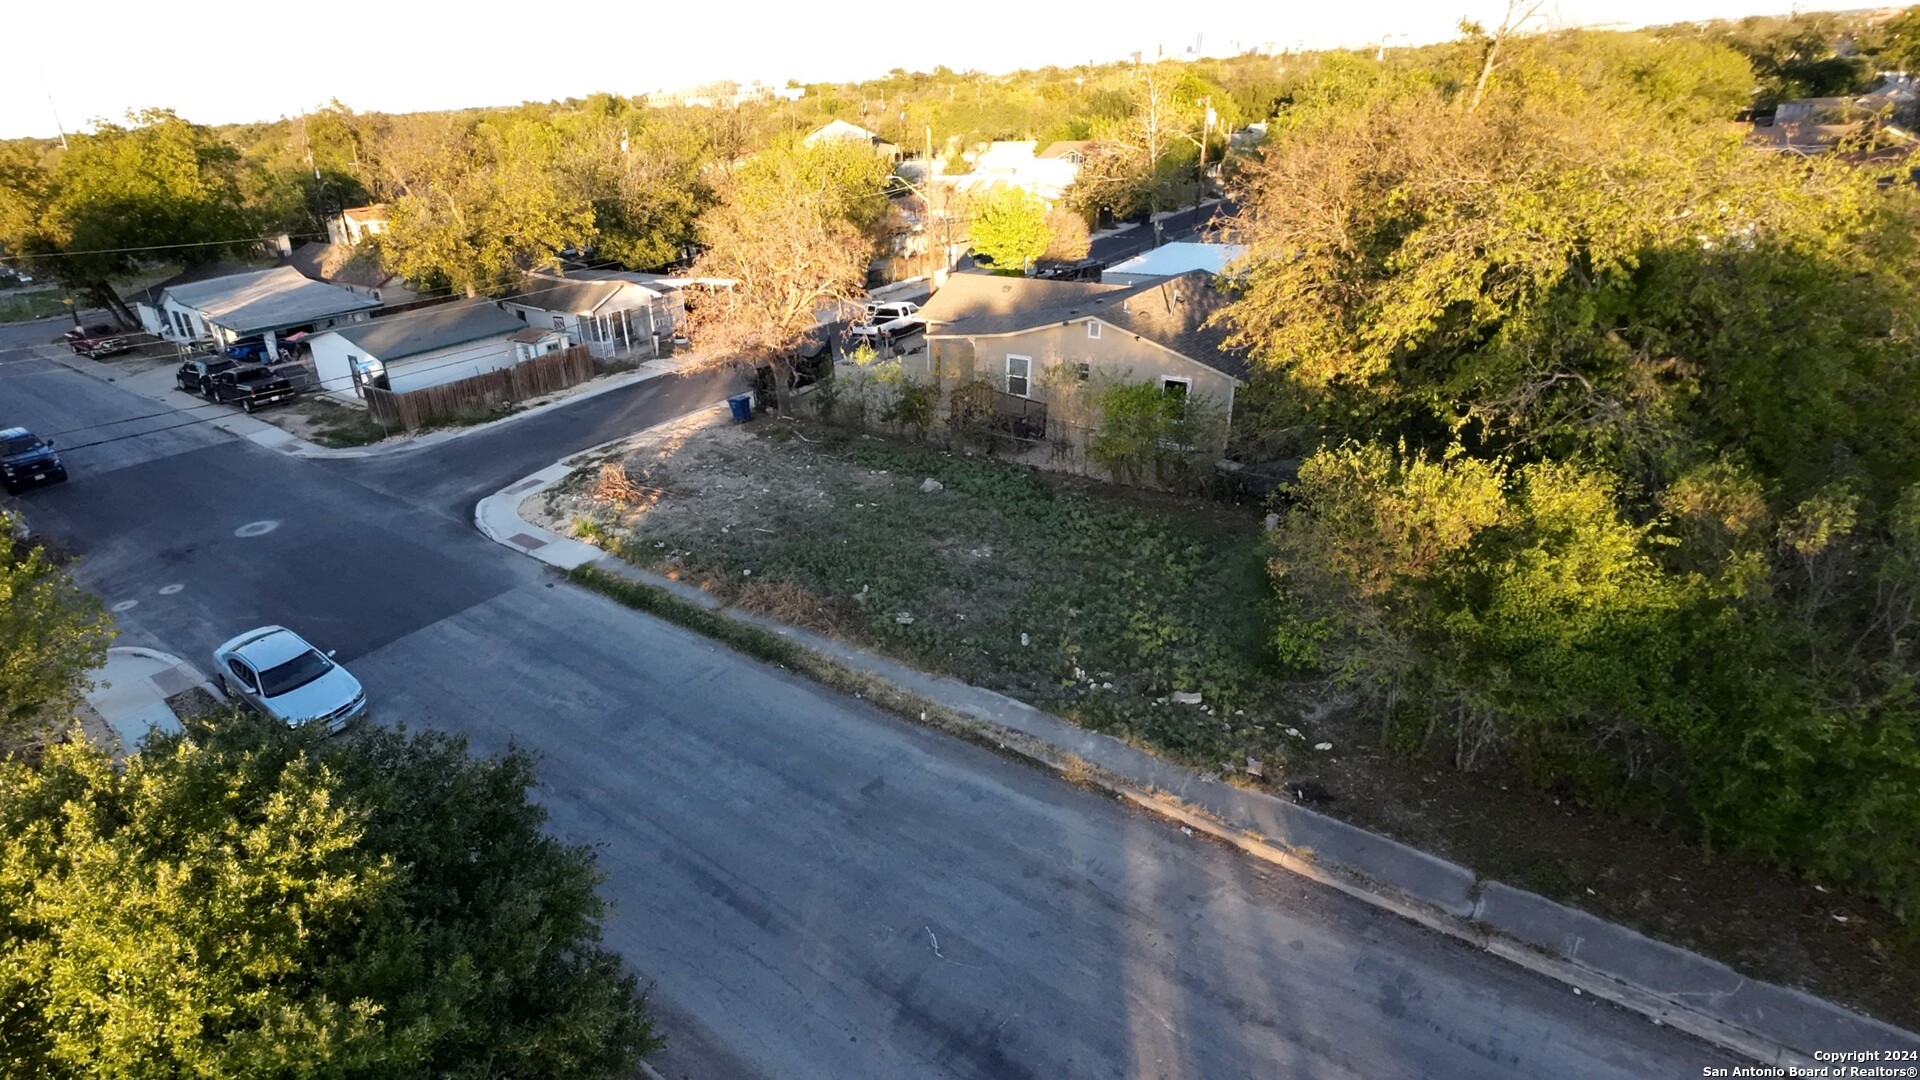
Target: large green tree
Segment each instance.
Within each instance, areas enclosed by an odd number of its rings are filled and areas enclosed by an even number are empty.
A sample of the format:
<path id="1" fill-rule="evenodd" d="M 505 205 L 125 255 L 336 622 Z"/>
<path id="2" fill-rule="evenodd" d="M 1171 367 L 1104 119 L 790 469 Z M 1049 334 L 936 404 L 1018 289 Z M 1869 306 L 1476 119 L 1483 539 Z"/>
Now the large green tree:
<path id="1" fill-rule="evenodd" d="M 591 854 L 543 833 L 543 812 L 528 800 L 532 763 L 520 753 L 476 761 L 457 739 L 369 730 L 344 741 L 233 716 L 199 739 L 160 737 L 118 767 L 85 743 L 57 746 L 37 765 L 0 761 L 0 1018 L 0 1073 L 42 1077 L 617 1077 L 655 1044 L 634 979 L 598 940 L 603 910 Z"/>
<path id="2" fill-rule="evenodd" d="M 971 233 L 973 250 L 997 268 L 1020 269 L 1047 252 L 1052 240 L 1046 204 L 1035 196 L 1019 188 L 999 188 L 973 199 L 971 206 Z"/>
<path id="3" fill-rule="evenodd" d="M 1749 150 L 1725 122 L 1743 95 L 1737 56 L 1696 41 L 1582 33 L 1509 40 L 1491 70 L 1486 39 L 1468 40 L 1398 71 L 1339 66 L 1292 97 L 1245 192 L 1254 264 L 1230 317 L 1269 382 L 1323 435 L 1276 533 L 1282 657 L 1329 670 L 1370 693 L 1392 746 L 1521 774 L 1608 802 L 1675 810 L 1716 845 L 1742 847 L 1890 901 L 1920 897 L 1920 704 L 1915 698 L 1915 508 L 1920 506 L 1920 368 L 1914 199 L 1838 162 L 1793 160 Z"/>
<path id="4" fill-rule="evenodd" d="M 446 285 L 471 296 L 509 286 L 527 269 L 556 264 L 561 250 L 586 248 L 597 236 L 591 199 L 568 180 L 563 168 L 568 150 L 556 130 L 541 120 L 510 116 L 442 127 L 440 139 L 420 132 L 411 143 L 396 144 L 385 155 L 391 224 L 379 240 L 390 270 L 417 281 Z"/>
<path id="5" fill-rule="evenodd" d="M 15 539 L 17 518 L 0 509 L 0 755 L 42 743 L 71 714 L 87 687 L 87 673 L 104 664 L 106 649 L 115 634 L 112 621 L 97 599 L 81 590 L 43 547 Z"/>
<path id="6" fill-rule="evenodd" d="M 187 121 L 164 109 L 131 114 L 126 125 L 100 123 L 92 133 L 70 136 L 71 149 L 50 156 L 37 177 L 16 158 L 0 174 L 7 245 L 18 253 L 46 256 L 38 262 L 88 303 L 106 307 L 131 325 L 134 317 L 112 287 L 112 281 L 146 261 L 205 262 L 253 247 L 269 219 L 259 208 L 266 185 L 235 147 L 210 129 Z"/>
<path id="7" fill-rule="evenodd" d="M 863 296 L 867 272 L 890 204 L 885 189 L 890 166 L 863 144 L 788 140 L 750 158 L 719 182 L 719 202 L 700 219 L 699 235 L 706 248 L 693 267 L 696 274 L 733 282 L 709 298 L 702 298 L 692 314 L 701 343 L 710 353 L 774 369 L 776 393 L 783 397 L 793 356 L 819 333 L 821 317 L 834 318 L 838 304 Z"/>

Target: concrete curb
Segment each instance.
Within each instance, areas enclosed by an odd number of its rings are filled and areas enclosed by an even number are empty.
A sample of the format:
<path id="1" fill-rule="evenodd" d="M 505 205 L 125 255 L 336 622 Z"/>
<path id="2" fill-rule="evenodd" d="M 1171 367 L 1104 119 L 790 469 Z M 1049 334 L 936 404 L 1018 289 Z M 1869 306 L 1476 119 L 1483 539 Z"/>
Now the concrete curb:
<path id="1" fill-rule="evenodd" d="M 483 531 L 497 541 L 567 570 L 584 564 L 659 588 L 740 621 L 760 627 L 1007 735 L 1002 747 L 1056 770 L 1071 770 L 1121 797 L 1294 872 L 1600 998 L 1770 1066 L 1813 1067 L 1816 1051 L 1840 1049 L 1920 1051 L 1920 1036 L 1797 990 L 1746 978 L 1726 965 L 1564 905 L 1477 875 L 1465 867 L 1265 793 L 1234 787 L 1100 733 L 1089 731 L 1005 695 L 925 672 L 854 646 L 733 608 L 695 586 L 643 571 L 610 554 L 546 531 L 518 517 L 519 502 L 566 477 L 577 454 L 482 501 L 497 504 Z M 540 543 L 530 548 L 520 534 Z"/>

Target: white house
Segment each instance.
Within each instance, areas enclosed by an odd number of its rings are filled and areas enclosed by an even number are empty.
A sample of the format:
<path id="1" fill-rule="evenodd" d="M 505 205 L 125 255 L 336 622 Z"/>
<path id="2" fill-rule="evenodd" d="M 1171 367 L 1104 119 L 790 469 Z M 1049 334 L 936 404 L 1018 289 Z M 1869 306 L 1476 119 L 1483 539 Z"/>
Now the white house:
<path id="1" fill-rule="evenodd" d="M 519 338 L 529 327 L 486 300 L 452 302 L 336 328 L 308 339 L 317 375 L 324 390 L 359 395 L 365 383 L 403 393 L 508 367 L 534 355 L 565 347 L 564 335 L 551 329 L 529 338 Z"/>
<path id="2" fill-rule="evenodd" d="M 327 221 L 328 236 L 331 243 L 351 246 L 359 243 L 367 237 L 378 235 L 386 230 L 390 222 L 386 204 L 373 204 L 367 206 L 348 208 Z"/>
<path id="3" fill-rule="evenodd" d="M 365 311 L 380 306 L 378 302 L 339 287 L 311 280 L 293 268 L 283 266 L 162 287 L 156 302 L 161 335 L 175 340 L 211 339 L 222 348 L 246 339 L 259 338 L 270 356 L 278 356 L 280 343 L 291 333 L 313 333 L 366 318 Z"/>
<path id="4" fill-rule="evenodd" d="M 1091 146 L 1087 143 L 1057 143 L 1049 145 L 1046 154 L 1036 154 L 1036 141 L 996 141 L 974 154 L 970 172 L 937 176 L 938 181 L 964 192 L 982 192 L 1003 186 L 1025 190 L 1051 205 L 1058 203 L 1066 191 L 1074 182 Z"/>
<path id="5" fill-rule="evenodd" d="M 572 344 L 586 345 L 596 358 L 636 354 L 658 357 L 662 342 L 685 332 L 685 310 L 681 292 L 693 279 L 620 271 L 574 271 L 564 276 L 548 271 L 529 273 L 518 291 L 500 302 L 505 309 L 528 326 L 564 331 Z"/>
<path id="6" fill-rule="evenodd" d="M 163 309 L 162 297 L 167 288 L 251 273 L 263 268 L 243 263 L 217 262 L 187 268 L 173 276 L 125 298 L 147 333 L 178 338 L 177 329 Z M 190 337 L 206 337 L 207 333 L 203 330 Z"/>

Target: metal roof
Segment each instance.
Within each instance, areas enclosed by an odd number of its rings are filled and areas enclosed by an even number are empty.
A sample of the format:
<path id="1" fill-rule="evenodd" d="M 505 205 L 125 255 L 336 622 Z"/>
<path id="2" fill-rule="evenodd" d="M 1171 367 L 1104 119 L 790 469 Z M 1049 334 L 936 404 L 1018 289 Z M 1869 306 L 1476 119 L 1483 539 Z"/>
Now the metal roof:
<path id="1" fill-rule="evenodd" d="M 506 339 L 526 326 L 518 319 L 487 302 L 457 301 L 331 329 L 327 332 L 347 340 L 371 357 L 390 362 L 448 347 L 491 338 Z"/>
<path id="2" fill-rule="evenodd" d="M 163 293 L 178 303 L 199 312 L 206 321 L 240 335 L 300 325 L 324 318 L 379 307 L 379 303 L 343 288 L 311 280 L 293 267 L 282 267 L 167 287 Z"/>

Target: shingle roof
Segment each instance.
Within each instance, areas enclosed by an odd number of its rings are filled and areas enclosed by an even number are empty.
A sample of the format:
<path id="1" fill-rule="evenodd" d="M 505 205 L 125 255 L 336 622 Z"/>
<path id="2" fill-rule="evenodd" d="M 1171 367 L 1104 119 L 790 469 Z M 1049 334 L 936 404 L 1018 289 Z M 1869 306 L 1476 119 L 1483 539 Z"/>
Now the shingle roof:
<path id="1" fill-rule="evenodd" d="M 242 335 L 300 324 L 327 317 L 380 306 L 377 302 L 359 296 L 343 288 L 311 280 L 292 267 L 284 266 L 200 282 L 169 286 L 162 290 L 177 302 L 200 312 L 210 322 Z"/>
<path id="2" fill-rule="evenodd" d="M 507 303 L 545 311 L 581 315 L 594 313 L 602 305 L 622 291 L 626 283 L 614 281 L 548 277 L 543 275 L 528 275 L 514 295 L 505 298 Z"/>
<path id="3" fill-rule="evenodd" d="M 1050 144 L 1036 156 L 1041 159 L 1051 159 L 1064 157 L 1070 153 L 1079 152 L 1084 158 L 1096 144 L 1093 140 L 1069 140 L 1067 141 L 1057 141 Z"/>
<path id="4" fill-rule="evenodd" d="M 976 274 L 955 274 L 921 309 L 920 315 L 929 322 L 928 337 L 970 337 L 1015 334 L 1092 317 L 1166 347 L 1190 359 L 1237 378 L 1244 378 L 1249 370 L 1245 357 L 1224 349 L 1228 330 L 1204 324 L 1227 301 L 1203 271 L 1128 285 L 1021 278 Z"/>
<path id="5" fill-rule="evenodd" d="M 490 338 L 506 338 L 525 327 L 519 319 L 486 302 L 457 301 L 333 329 L 329 331 L 349 341 L 371 356 L 390 362 L 430 351 Z"/>
<path id="6" fill-rule="evenodd" d="M 314 241 L 302 244 L 281 260 L 282 265 L 290 266 L 313 280 L 359 286 L 366 288 L 378 288 L 388 283 L 394 276 L 384 270 L 375 254 L 368 248 Z"/>

